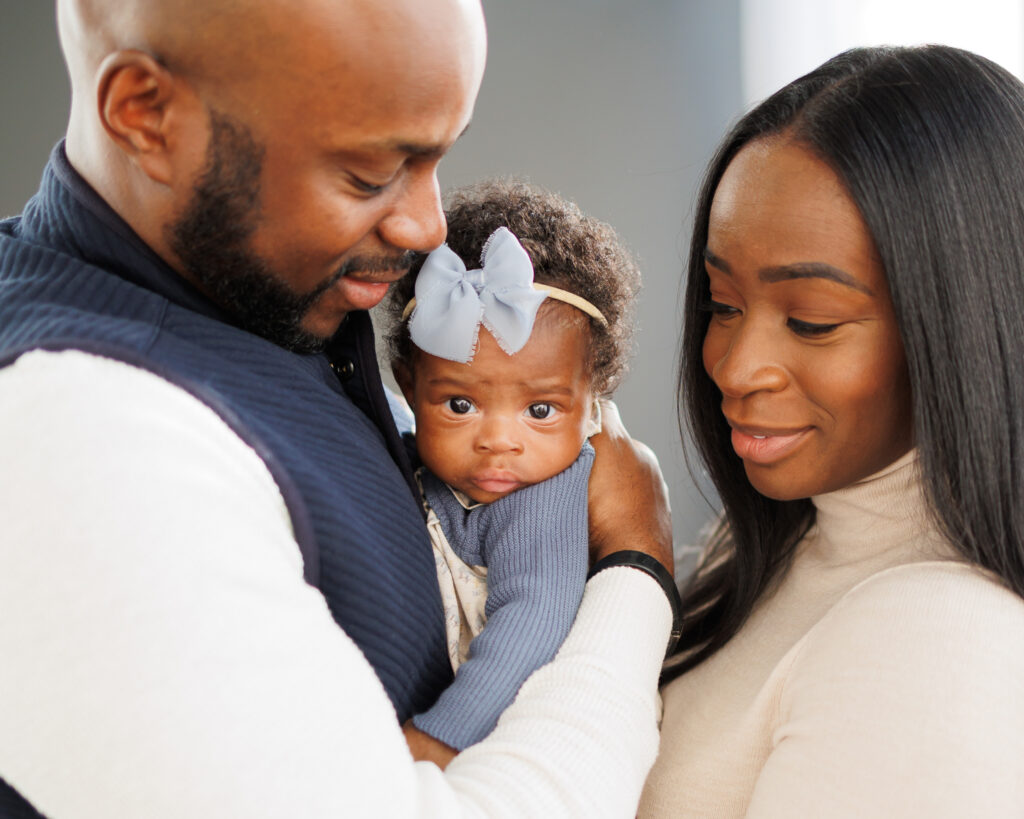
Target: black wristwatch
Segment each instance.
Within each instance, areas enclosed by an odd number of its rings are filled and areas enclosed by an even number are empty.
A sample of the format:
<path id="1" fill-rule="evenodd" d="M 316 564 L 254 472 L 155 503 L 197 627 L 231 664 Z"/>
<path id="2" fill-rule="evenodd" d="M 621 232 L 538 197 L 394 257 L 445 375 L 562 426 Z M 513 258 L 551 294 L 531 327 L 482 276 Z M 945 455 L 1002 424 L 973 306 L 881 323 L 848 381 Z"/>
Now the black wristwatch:
<path id="1" fill-rule="evenodd" d="M 672 611 L 672 628 L 665 657 L 672 656 L 681 634 L 681 601 L 678 589 L 673 577 L 657 559 L 643 552 L 632 550 L 623 550 L 614 552 L 597 561 L 591 568 L 587 576 L 588 580 L 604 569 L 621 566 L 631 567 L 647 573 L 657 581 L 668 598 Z"/>

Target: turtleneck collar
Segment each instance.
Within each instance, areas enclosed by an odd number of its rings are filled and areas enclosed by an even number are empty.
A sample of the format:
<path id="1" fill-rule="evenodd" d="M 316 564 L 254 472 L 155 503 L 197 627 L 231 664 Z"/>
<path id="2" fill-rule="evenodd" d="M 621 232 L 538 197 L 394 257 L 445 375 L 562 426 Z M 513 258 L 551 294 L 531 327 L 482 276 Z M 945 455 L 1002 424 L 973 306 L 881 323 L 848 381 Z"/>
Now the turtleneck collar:
<path id="1" fill-rule="evenodd" d="M 843 489 L 811 498 L 816 510 L 816 525 L 799 549 L 803 555 L 831 565 L 844 565 L 884 554 L 895 561 L 956 557 L 956 552 L 939 532 L 930 514 L 921 477 L 917 450 L 912 450 L 893 463 L 874 474 Z"/>

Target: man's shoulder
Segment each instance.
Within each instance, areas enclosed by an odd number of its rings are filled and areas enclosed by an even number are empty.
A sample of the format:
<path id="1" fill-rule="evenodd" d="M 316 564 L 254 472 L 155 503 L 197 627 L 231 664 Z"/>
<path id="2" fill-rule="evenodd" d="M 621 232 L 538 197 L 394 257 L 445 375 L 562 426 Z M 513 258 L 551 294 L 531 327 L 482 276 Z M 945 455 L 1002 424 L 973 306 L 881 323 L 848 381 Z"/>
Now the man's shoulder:
<path id="1" fill-rule="evenodd" d="M 81 481 L 103 480 L 102 475 L 117 485 L 128 474 L 152 485 L 154 475 L 176 476 L 181 488 L 194 482 L 196 475 L 222 475 L 237 486 L 247 486 L 261 497 L 274 498 L 281 507 L 281 489 L 265 461 L 215 410 L 184 388 L 146 369 L 121 360 L 76 350 L 27 352 L 0 372 L 0 450 L 4 451 L 8 475 L 31 473 L 45 493 L 73 463 Z"/>
<path id="2" fill-rule="evenodd" d="M 238 450 L 238 457 L 253 461 L 251 467 L 266 470 L 252 448 L 216 409 L 182 385 L 131 361 L 77 349 L 53 350 L 38 349 L 26 352 L 0 371 L 0 423 L 10 430 L 19 429 L 28 441 L 37 436 L 52 436 L 58 430 L 84 445 L 108 446 L 118 440 L 119 432 L 129 427 L 151 439 L 154 447 L 165 449 L 168 440 L 200 439 L 220 451 Z"/>
<path id="3" fill-rule="evenodd" d="M 112 350 L 110 355 L 76 348 L 59 349 L 30 349 L 18 355 L 0 370 L 0 396 L 0 411 L 6 419 L 19 418 L 38 421 L 48 417 L 51 422 L 63 416 L 81 416 L 84 406 L 99 411 L 96 417 L 140 417 L 154 421 L 182 414 L 194 419 L 209 415 L 211 424 L 218 423 L 217 415 L 209 407 L 183 387 Z"/>

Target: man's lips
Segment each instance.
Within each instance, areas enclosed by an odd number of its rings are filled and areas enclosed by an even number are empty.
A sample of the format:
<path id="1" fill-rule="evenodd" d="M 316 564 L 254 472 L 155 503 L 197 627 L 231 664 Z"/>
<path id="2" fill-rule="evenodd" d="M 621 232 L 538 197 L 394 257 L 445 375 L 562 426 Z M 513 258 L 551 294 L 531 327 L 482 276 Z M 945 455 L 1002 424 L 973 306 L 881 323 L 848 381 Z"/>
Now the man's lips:
<path id="1" fill-rule="evenodd" d="M 369 284 L 391 284 L 405 277 L 409 273 L 408 269 L 398 269 L 379 273 L 367 273 L 355 272 L 345 274 L 342 278 Z"/>
<path id="2" fill-rule="evenodd" d="M 777 428 L 752 425 L 740 425 L 729 421 L 732 431 L 731 440 L 735 451 L 742 460 L 761 465 L 767 465 L 777 462 L 795 450 L 812 431 L 812 427 L 790 428 Z"/>
<path id="3" fill-rule="evenodd" d="M 362 309 L 367 310 L 377 305 L 386 295 L 390 285 L 402 278 L 406 273 L 402 271 L 385 274 L 376 274 L 363 276 L 350 274 L 340 277 L 335 286 L 348 303 L 352 309 Z"/>

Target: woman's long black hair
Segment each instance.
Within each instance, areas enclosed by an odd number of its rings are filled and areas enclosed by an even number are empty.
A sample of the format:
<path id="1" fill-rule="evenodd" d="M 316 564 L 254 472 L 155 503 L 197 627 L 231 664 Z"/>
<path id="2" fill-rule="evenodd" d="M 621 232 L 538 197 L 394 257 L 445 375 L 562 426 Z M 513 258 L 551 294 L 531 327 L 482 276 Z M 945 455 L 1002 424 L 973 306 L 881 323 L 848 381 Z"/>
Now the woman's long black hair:
<path id="1" fill-rule="evenodd" d="M 721 412 L 721 394 L 702 367 L 702 347 L 710 316 L 699 308 L 711 297 L 703 259 L 712 197 L 728 164 L 741 148 L 757 138 L 784 133 L 832 167 L 860 210 L 883 263 L 907 359 L 913 403 L 914 436 L 933 518 L 966 559 L 996 573 L 1014 591 L 1024 597 L 1024 85 L 1005 70 L 978 55 L 945 46 L 857 49 L 839 55 L 765 100 L 737 123 L 710 164 L 697 204 L 689 261 L 679 381 L 680 418 L 721 497 L 724 515 L 704 564 L 684 590 L 684 630 L 675 663 L 664 674 L 670 680 L 708 658 L 737 632 L 758 600 L 790 562 L 796 545 L 815 520 L 810 500 L 775 501 L 756 492 L 730 445 L 730 430 Z"/>

